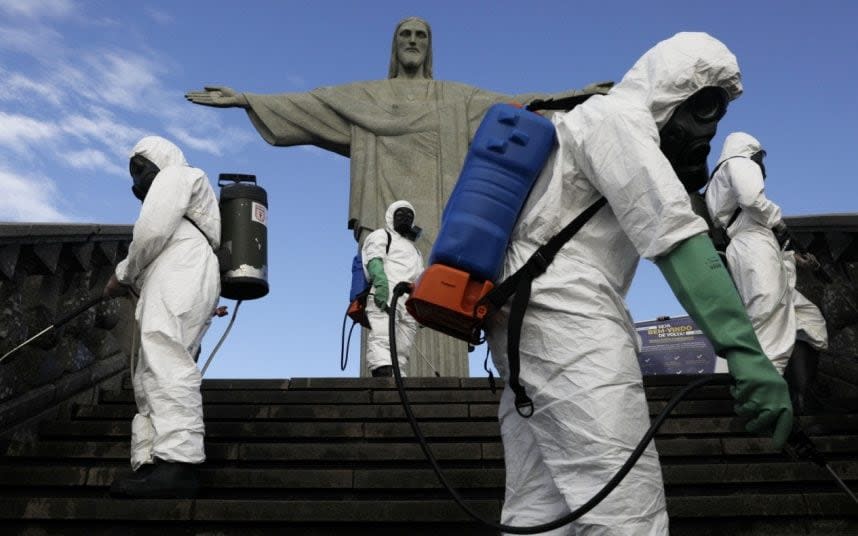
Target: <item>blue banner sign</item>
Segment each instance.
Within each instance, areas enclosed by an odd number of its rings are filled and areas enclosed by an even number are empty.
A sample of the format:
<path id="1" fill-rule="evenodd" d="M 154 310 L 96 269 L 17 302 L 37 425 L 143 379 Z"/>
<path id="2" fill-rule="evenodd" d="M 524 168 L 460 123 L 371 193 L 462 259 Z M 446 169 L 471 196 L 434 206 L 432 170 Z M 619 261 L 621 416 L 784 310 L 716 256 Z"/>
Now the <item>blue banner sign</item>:
<path id="1" fill-rule="evenodd" d="M 635 323 L 636 329 L 641 341 L 641 351 L 639 355 L 640 367 L 643 375 L 710 374 L 721 368 L 716 366 L 718 359 L 710 342 L 689 316 Z"/>

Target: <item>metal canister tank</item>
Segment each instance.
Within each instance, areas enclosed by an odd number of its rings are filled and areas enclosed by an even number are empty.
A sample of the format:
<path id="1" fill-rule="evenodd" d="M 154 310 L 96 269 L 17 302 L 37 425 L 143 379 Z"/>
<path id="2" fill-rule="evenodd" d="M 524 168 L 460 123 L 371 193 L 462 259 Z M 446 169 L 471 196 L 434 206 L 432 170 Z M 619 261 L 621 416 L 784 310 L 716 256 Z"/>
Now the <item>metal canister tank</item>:
<path id="1" fill-rule="evenodd" d="M 239 174 L 219 174 L 218 185 L 221 189 L 219 205 L 221 216 L 221 296 L 229 299 L 246 300 L 263 297 L 269 293 L 267 255 L 267 230 L 268 210 L 267 193 L 264 188 L 257 185 L 255 175 Z"/>

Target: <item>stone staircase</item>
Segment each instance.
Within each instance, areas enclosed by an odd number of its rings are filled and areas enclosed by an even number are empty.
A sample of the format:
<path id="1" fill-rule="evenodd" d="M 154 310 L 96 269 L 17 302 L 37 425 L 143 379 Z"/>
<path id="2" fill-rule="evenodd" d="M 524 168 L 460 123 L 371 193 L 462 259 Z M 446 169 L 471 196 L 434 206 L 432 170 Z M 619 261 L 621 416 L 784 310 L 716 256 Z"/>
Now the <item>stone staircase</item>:
<path id="1" fill-rule="evenodd" d="M 130 423 L 134 410 L 129 381 L 114 382 L 118 389 L 101 391 L 94 403 L 76 403 L 52 420 L 41 421 L 35 434 L 13 436 L 0 446 L 0 533 L 5 534 L 260 534 L 279 533 L 317 535 L 373 533 L 379 535 L 496 534 L 470 521 L 449 498 L 424 459 L 405 418 L 392 379 L 313 379 L 282 380 L 206 380 L 203 385 L 208 461 L 201 471 L 202 492 L 197 500 L 114 500 L 107 495 L 111 481 L 127 472 Z M 692 394 L 666 423 L 655 440 L 663 461 L 673 535 L 755 535 L 858 534 L 858 506 L 836 487 L 827 472 L 808 462 L 795 462 L 773 450 L 768 440 L 743 433 L 741 420 L 733 417 L 725 378 Z M 484 378 L 408 378 L 407 389 L 422 428 L 451 480 L 478 512 L 498 520 L 504 485 L 503 453 L 496 417 L 498 394 L 493 394 Z M 848 414 L 807 417 L 801 420 L 838 473 L 858 491 L 858 411 Z M 667 399 L 689 380 L 685 377 L 650 377 L 645 381 L 652 415 L 664 407 Z"/>

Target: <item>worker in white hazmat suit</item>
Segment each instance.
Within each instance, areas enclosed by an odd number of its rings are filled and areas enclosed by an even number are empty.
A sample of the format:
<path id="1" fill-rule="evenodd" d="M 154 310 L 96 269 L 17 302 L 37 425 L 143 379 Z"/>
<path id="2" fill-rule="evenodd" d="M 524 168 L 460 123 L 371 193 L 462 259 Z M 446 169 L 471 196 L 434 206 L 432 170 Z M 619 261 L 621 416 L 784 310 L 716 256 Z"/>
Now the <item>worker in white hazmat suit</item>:
<path id="1" fill-rule="evenodd" d="M 180 149 L 163 137 L 150 136 L 138 141 L 131 154 L 130 170 L 134 183 L 132 190 L 143 203 L 133 234 L 127 257 L 117 265 L 115 273 L 105 288 L 105 295 L 115 296 L 131 288 L 139 293 L 135 314 L 140 334 L 140 348 L 133 371 L 132 380 L 138 412 L 132 421 L 131 464 L 135 472 L 130 478 L 116 481 L 110 490 L 114 495 L 132 497 L 193 497 L 197 491 L 196 465 L 205 461 L 203 412 L 200 388 L 201 376 L 194 359 L 220 293 L 220 278 L 218 262 L 213 250 L 220 243 L 220 215 L 216 197 L 205 173 L 188 165 Z"/>
<path id="2" fill-rule="evenodd" d="M 766 197 L 764 188 L 765 172 L 764 162 L 765 152 L 758 140 L 743 132 L 734 132 L 727 137 L 714 174 L 706 191 L 706 203 L 714 224 L 725 229 L 730 240 L 726 250 L 727 263 L 764 351 L 781 374 L 789 367 L 792 373 L 786 376 L 792 389 L 794 405 L 803 405 L 817 356 L 813 349 L 827 349 L 827 332 L 824 319 L 816 306 L 795 289 L 796 277 L 796 261 L 810 263 L 804 256 L 782 248 L 775 233 L 785 235 L 786 231 L 780 208 Z M 789 358 L 799 344 L 794 362 Z"/>
<path id="3" fill-rule="evenodd" d="M 608 201 L 562 248 L 543 274 L 535 278 L 522 326 L 520 349 L 520 382 L 534 403 L 529 419 L 518 413 L 514 393 L 506 388 L 498 409 L 506 462 L 506 490 L 501 522 L 513 525 L 535 525 L 555 519 L 589 500 L 620 469 L 650 424 L 640 369 L 636 357 L 640 344 L 624 301 L 640 256 L 654 260 L 686 309 L 727 359 L 736 384 L 737 411 L 750 416 L 749 429 L 775 433 L 775 444 L 783 444 L 793 424 L 786 384 L 762 352 L 738 296 L 707 235 L 707 224 L 692 212 L 687 192 L 702 187 L 708 177 L 706 158 L 715 128 L 729 101 L 742 93 L 740 72 L 734 55 L 719 41 L 703 33 L 680 33 L 650 49 L 606 96 L 594 96 L 570 112 L 553 116 L 559 145 L 534 185 L 514 230 L 502 273 L 506 278 L 524 265 L 536 249 L 603 195 Z M 544 534 L 559 535 L 667 535 L 668 527 L 661 468 L 652 442 L 634 468 L 607 498 L 573 524 Z M 507 305 L 487 324 L 487 334 L 496 367 L 509 382 L 507 337 L 509 310 Z"/>
<path id="4" fill-rule="evenodd" d="M 387 208 L 385 216 L 385 228 L 376 230 L 369 234 L 364 241 L 361 252 L 364 272 L 372 288 L 372 300 L 368 300 L 366 313 L 371 327 L 368 333 L 366 356 L 367 366 L 373 377 L 393 376 L 389 339 L 389 318 L 387 313 L 392 289 L 401 282 L 413 283 L 424 270 L 424 260 L 414 244 L 419 234 L 419 227 L 413 226 L 415 215 L 413 207 L 408 201 L 400 200 L 394 202 Z M 397 304 L 396 317 L 396 343 L 399 366 L 404 376 L 417 329 L 417 322 L 406 310 L 403 300 Z"/>

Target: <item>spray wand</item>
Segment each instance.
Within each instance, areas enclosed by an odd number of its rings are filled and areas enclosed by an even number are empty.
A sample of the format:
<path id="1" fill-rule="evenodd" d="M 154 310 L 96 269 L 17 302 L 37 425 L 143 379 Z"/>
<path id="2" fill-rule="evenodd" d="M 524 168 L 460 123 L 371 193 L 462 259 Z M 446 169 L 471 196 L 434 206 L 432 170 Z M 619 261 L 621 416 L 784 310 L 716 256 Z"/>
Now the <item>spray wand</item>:
<path id="1" fill-rule="evenodd" d="M 87 310 L 100 303 L 106 299 L 103 295 L 99 295 L 88 300 L 47 327 L 20 344 L 5 354 L 0 359 L 1 363 L 22 348 L 44 335 L 54 330 L 58 329 Z"/>
<path id="2" fill-rule="evenodd" d="M 804 431 L 796 427 L 790 435 L 786 444 L 784 450 L 794 461 L 810 461 L 822 468 L 826 469 L 836 482 L 841 489 L 858 505 L 858 499 L 846 484 L 835 472 L 822 454 L 816 447 Z"/>

